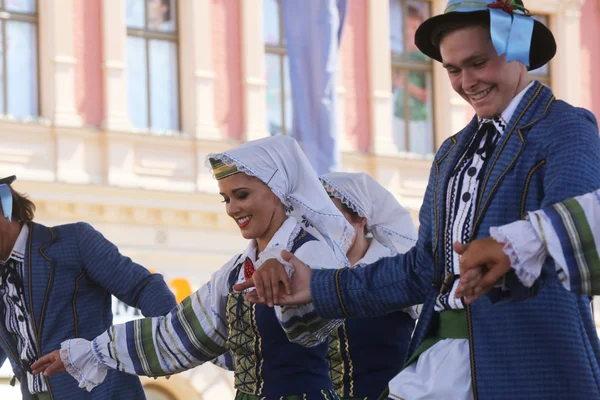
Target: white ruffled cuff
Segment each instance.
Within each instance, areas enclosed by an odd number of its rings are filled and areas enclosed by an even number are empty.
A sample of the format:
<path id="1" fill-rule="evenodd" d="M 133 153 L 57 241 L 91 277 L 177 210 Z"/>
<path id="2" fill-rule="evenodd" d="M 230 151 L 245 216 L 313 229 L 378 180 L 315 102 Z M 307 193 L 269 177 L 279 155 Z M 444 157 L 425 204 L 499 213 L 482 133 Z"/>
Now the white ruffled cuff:
<path id="1" fill-rule="evenodd" d="M 543 243 L 529 221 L 518 221 L 499 227 L 490 227 L 490 234 L 497 242 L 505 244 L 503 248 L 504 253 L 510 258 L 511 265 L 522 284 L 530 288 L 540 276 L 547 253 Z"/>
<path id="2" fill-rule="evenodd" d="M 84 339 L 73 339 L 64 341 L 61 345 L 60 356 L 67 372 L 79 382 L 79 387 L 84 389 L 89 392 L 94 388 L 103 382 L 106 377 L 108 368 L 98 359 L 93 350 L 93 343 Z"/>

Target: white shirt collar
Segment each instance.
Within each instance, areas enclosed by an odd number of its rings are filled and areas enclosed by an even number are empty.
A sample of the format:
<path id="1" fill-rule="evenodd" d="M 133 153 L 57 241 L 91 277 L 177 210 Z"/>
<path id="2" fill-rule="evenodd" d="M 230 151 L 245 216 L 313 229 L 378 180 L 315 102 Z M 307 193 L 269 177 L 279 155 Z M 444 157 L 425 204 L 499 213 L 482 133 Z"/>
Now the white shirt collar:
<path id="1" fill-rule="evenodd" d="M 23 224 L 21 230 L 13 248 L 10 255 L 7 260 L 0 263 L 5 263 L 11 258 L 18 261 L 23 261 L 27 243 L 29 232 L 29 228 L 27 224 Z"/>
<path id="2" fill-rule="evenodd" d="M 256 258 L 257 248 L 256 240 L 251 240 L 248 246 L 244 252 L 242 258 L 243 260 L 247 257 L 251 259 L 256 270 L 265 259 L 270 258 L 275 254 L 277 254 L 282 250 L 287 249 L 291 237 L 298 225 L 297 220 L 293 217 L 288 217 L 269 242 L 266 247 L 260 255 Z M 263 257 L 268 254 L 267 258 Z"/>
<path id="3" fill-rule="evenodd" d="M 521 91 L 513 98 L 507 107 L 502 113 L 501 116 L 505 123 L 508 125 L 516 109 L 528 90 L 534 85 L 535 81 L 532 81 Z"/>

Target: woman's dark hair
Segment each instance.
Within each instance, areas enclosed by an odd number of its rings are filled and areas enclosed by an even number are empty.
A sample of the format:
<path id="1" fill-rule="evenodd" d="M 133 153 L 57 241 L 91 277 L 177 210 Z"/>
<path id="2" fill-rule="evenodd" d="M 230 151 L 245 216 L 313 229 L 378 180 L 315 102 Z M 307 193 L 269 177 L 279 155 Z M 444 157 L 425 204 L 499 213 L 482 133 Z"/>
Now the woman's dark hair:
<path id="1" fill-rule="evenodd" d="M 361 218 L 358 213 L 344 203 L 342 201 L 342 205 L 344 212 L 345 212 L 349 215 L 354 222 L 359 222 Z"/>
<path id="2" fill-rule="evenodd" d="M 11 188 L 13 203 L 12 218 L 20 222 L 29 222 L 33 220 L 36 207 L 32 201 L 28 199 L 26 195 L 22 194 Z"/>
<path id="3" fill-rule="evenodd" d="M 362 218 L 358 213 L 348 206 L 345 203 L 341 202 L 344 212 L 348 214 L 350 217 L 352 221 L 357 223 L 361 221 Z M 364 233 L 366 234 L 369 232 L 365 224 L 364 231 Z"/>

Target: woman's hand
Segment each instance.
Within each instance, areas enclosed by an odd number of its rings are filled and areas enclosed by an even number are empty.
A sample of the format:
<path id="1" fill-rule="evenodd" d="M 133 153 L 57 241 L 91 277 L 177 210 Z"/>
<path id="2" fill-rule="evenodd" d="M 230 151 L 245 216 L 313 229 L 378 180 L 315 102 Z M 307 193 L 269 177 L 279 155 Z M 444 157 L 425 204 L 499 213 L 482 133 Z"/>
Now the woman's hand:
<path id="1" fill-rule="evenodd" d="M 55 373 L 62 372 L 66 371 L 65 367 L 60 356 L 60 350 L 56 350 L 42 357 L 31 365 L 33 375 L 34 374 L 44 373 L 45 376 L 50 376 Z"/>

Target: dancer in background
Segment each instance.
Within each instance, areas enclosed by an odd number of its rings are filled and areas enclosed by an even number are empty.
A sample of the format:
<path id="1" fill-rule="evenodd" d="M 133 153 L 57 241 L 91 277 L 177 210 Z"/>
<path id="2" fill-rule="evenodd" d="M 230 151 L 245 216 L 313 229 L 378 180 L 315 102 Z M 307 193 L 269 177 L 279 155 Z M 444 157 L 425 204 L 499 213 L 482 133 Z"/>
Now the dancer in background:
<path id="1" fill-rule="evenodd" d="M 386 388 L 389 381 L 398 373 L 404 362 L 417 316 L 416 310 L 410 308 L 405 311 L 401 310 L 377 317 L 349 319 L 334 332 L 330 345 L 331 378 L 340 397 L 344 399 L 377 399 Z M 398 203 L 394 196 L 370 176 L 363 173 L 352 173 L 334 172 L 319 177 L 335 205 L 352 225 L 355 231 L 355 236 L 347 254 L 350 264 L 357 268 L 374 262 L 381 258 L 407 252 L 416 242 L 417 232 L 409 212 Z"/>

